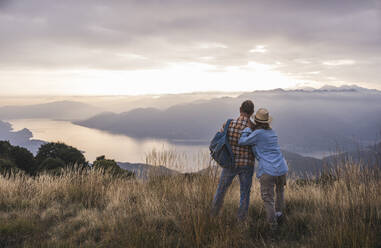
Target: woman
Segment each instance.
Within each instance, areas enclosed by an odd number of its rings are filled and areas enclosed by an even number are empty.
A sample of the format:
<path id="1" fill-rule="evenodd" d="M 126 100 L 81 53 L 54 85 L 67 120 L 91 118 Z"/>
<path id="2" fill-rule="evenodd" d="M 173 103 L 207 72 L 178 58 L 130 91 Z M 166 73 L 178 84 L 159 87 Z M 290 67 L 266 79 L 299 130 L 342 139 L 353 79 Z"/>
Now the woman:
<path id="1" fill-rule="evenodd" d="M 260 179 L 261 197 L 263 199 L 268 221 L 272 228 L 276 229 L 278 223 L 282 218 L 282 211 L 284 207 L 284 187 L 286 184 L 286 174 L 288 171 L 288 167 L 280 149 L 277 136 L 270 126 L 272 119 L 266 109 L 261 108 L 257 111 L 254 119 L 255 121 L 255 129 L 253 132 L 249 127 L 243 130 L 239 141 L 239 145 L 250 145 L 259 163 L 256 175 Z M 274 185 L 276 188 L 276 196 L 275 207 L 274 205 Z"/>

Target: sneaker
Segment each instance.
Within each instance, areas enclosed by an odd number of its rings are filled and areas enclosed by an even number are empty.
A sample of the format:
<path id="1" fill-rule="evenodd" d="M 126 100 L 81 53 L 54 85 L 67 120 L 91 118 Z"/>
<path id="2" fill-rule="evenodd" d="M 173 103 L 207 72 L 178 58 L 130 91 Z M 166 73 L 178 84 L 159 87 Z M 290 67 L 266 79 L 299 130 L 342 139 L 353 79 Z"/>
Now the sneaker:
<path id="1" fill-rule="evenodd" d="M 284 214 L 283 216 L 282 212 L 276 212 L 275 217 L 276 215 L 276 220 L 278 225 L 281 225 L 283 223 L 284 219 Z"/>

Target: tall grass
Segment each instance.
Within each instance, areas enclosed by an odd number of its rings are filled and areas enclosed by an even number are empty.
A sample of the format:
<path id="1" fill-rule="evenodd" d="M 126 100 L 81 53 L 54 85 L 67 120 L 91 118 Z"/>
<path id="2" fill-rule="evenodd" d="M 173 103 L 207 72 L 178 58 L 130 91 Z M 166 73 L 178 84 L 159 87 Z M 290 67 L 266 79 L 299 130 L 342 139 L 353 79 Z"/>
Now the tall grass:
<path id="1" fill-rule="evenodd" d="M 181 172 L 193 172 L 202 170 L 210 166 L 211 162 L 210 156 L 208 151 L 190 152 L 179 152 L 175 149 L 165 149 L 164 147 L 160 150 L 154 149 L 147 153 L 145 157 L 145 163 L 150 165 L 159 166 L 164 166 L 171 169 Z"/>
<path id="2" fill-rule="evenodd" d="M 295 180 L 289 180 L 286 192 L 285 223 L 280 228 L 274 239 L 269 235 L 269 229 L 266 225 L 263 204 L 260 198 L 258 180 L 254 180 L 248 221 L 244 223 L 237 223 L 236 216 L 239 200 L 239 184 L 235 180 L 227 195 L 221 215 L 212 219 L 209 215 L 210 204 L 219 179 L 211 170 L 201 174 L 154 177 L 147 181 L 116 178 L 96 170 L 84 171 L 69 169 L 56 176 L 46 174 L 33 178 L 19 173 L 0 177 L 0 247 L 381 247 L 381 173 L 379 169 L 367 169 L 355 164 L 346 164 L 345 166 L 331 172 L 330 180 L 310 181 L 302 184 Z"/>

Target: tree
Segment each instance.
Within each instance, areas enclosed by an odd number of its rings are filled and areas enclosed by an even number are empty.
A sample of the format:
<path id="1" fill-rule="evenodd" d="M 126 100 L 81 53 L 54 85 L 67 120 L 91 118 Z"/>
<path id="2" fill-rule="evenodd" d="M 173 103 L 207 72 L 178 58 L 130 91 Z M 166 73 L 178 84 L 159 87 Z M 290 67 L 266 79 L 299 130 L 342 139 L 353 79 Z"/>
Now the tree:
<path id="1" fill-rule="evenodd" d="M 67 166 L 78 165 L 86 167 L 89 165 L 81 151 L 71 146 L 69 146 L 63 143 L 55 143 L 51 142 L 41 146 L 36 156 L 36 161 L 39 170 L 42 170 L 50 168 L 58 169 L 56 168 L 60 167 L 62 168 Z"/>
<path id="2" fill-rule="evenodd" d="M 6 157 L 7 158 L 9 157 L 10 151 L 12 147 L 10 143 L 8 142 L 10 141 L 0 141 L 0 157 L 2 158 Z"/>
<path id="3" fill-rule="evenodd" d="M 34 157 L 32 153 L 26 149 L 18 146 L 13 146 L 8 142 L 10 141 L 0 141 L 0 154 L 1 164 L 2 168 L 7 168 L 7 170 L 14 167 L 27 172 L 29 173 L 33 173 L 35 169 L 35 161 Z"/>
<path id="4" fill-rule="evenodd" d="M 32 153 L 26 149 L 21 147 L 15 146 L 10 151 L 10 155 L 11 159 L 19 169 L 21 169 L 31 174 L 32 174 L 36 171 L 35 165 L 35 161 L 34 157 Z"/>

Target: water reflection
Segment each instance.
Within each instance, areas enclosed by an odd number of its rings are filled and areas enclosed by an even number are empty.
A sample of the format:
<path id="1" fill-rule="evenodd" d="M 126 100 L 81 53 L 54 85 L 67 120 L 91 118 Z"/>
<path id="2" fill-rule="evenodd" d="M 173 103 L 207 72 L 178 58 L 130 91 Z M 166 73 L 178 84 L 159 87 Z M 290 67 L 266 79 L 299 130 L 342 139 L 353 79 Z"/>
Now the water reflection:
<path id="1" fill-rule="evenodd" d="M 174 150 L 184 156 L 188 162 L 183 168 L 177 168 L 178 170 L 189 171 L 195 170 L 193 162 L 199 162 L 200 153 L 205 154 L 208 148 L 204 145 L 174 145 L 165 140 L 153 139 L 138 140 L 127 136 L 111 134 L 106 132 L 75 125 L 66 121 L 58 121 L 47 119 L 22 119 L 20 120 L 8 120 L 12 125 L 14 130 L 18 130 L 26 128 L 33 132 L 33 139 L 39 139 L 51 142 L 62 142 L 75 147 L 85 152 L 84 154 L 87 160 L 94 161 L 97 156 L 102 155 L 120 162 L 143 163 L 147 154 L 154 149 L 159 150 Z"/>

